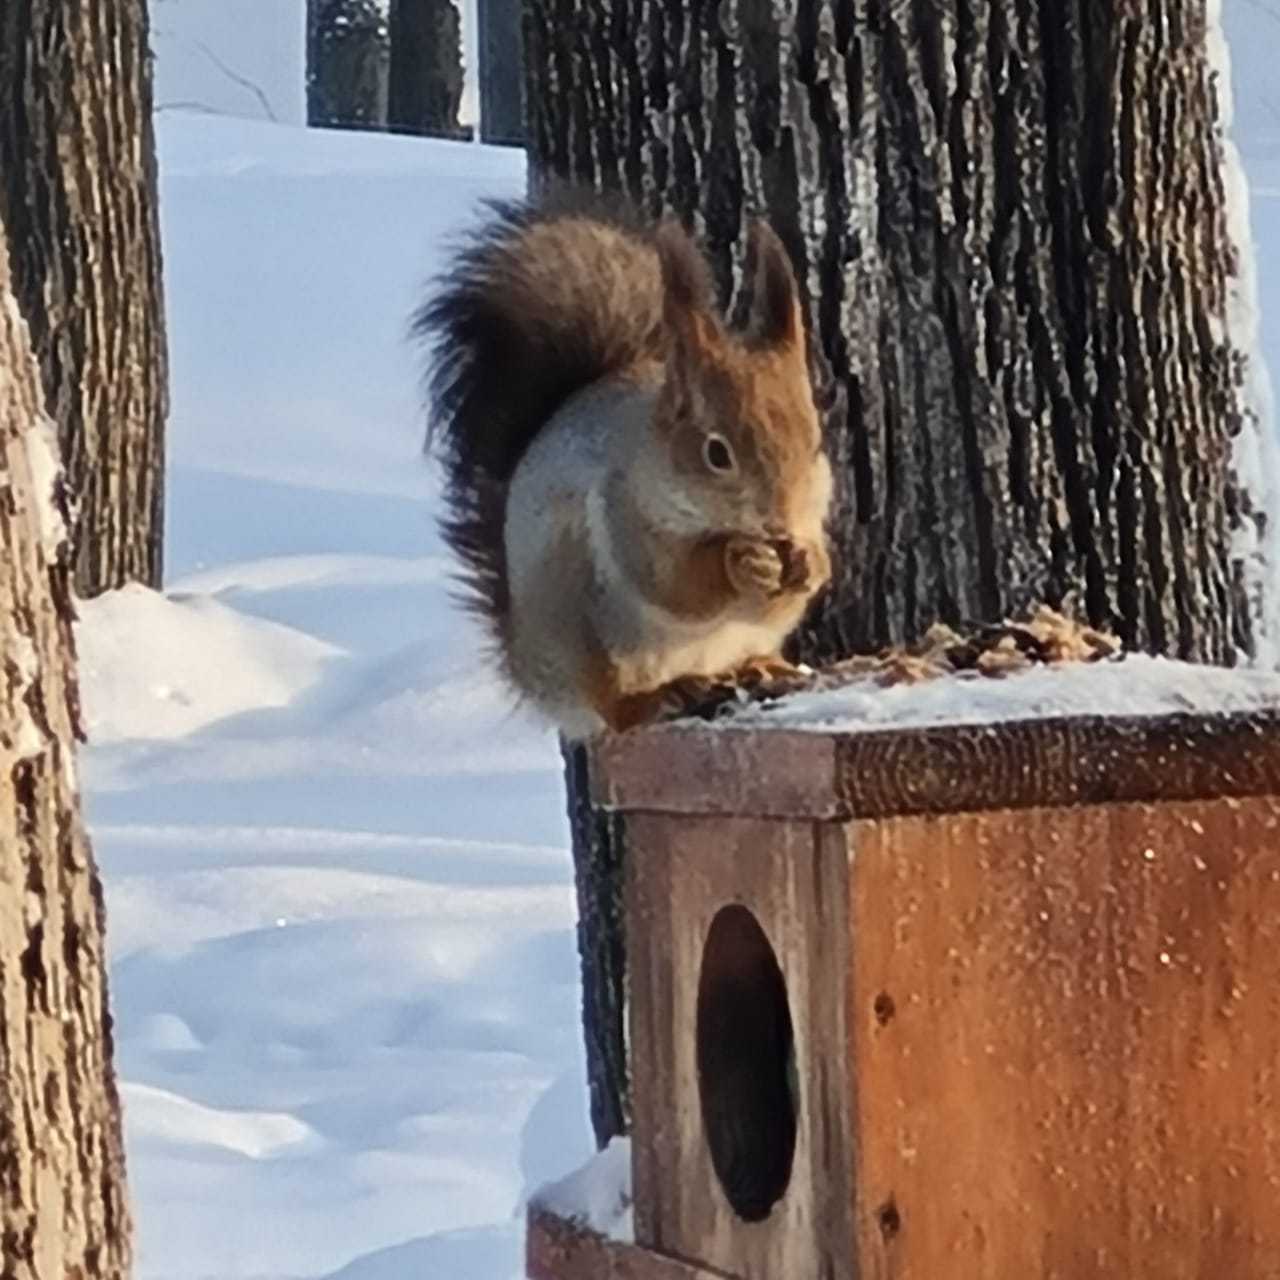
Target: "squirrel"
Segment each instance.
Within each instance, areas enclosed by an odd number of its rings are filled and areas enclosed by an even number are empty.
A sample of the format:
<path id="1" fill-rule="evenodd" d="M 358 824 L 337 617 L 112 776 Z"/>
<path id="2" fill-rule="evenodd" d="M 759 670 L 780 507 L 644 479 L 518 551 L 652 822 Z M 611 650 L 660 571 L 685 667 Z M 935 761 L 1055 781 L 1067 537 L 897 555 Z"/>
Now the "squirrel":
<path id="1" fill-rule="evenodd" d="M 639 725 L 688 706 L 717 683 L 794 678 L 799 670 L 781 657 L 782 646 L 832 572 L 824 527 L 833 488 L 809 374 L 803 313 L 789 256 L 774 231 L 760 219 L 748 227 L 749 263 L 754 262 L 752 314 L 744 327 L 732 329 L 717 309 L 709 263 L 674 217 L 651 225 L 581 193 L 562 192 L 539 199 L 488 203 L 493 217 L 461 245 L 434 294 L 415 316 L 415 331 L 430 344 L 428 451 L 438 452 L 445 476 L 442 536 L 461 562 L 470 606 L 486 621 L 506 681 L 571 740 Z"/>

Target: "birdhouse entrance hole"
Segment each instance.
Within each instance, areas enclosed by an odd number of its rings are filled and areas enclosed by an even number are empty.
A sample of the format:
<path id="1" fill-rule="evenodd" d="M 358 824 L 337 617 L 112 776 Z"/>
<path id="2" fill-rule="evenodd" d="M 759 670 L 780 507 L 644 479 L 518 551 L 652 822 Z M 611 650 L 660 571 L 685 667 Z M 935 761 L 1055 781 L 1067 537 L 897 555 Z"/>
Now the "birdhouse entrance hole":
<path id="1" fill-rule="evenodd" d="M 704 947 L 697 995 L 696 1052 L 703 1127 L 715 1172 L 733 1212 L 747 1222 L 764 1220 L 786 1190 L 791 1174 L 797 1131 L 797 1103 L 793 1057 L 793 1030 L 785 982 L 774 950 L 752 912 L 737 904 L 723 907 L 714 917 Z"/>

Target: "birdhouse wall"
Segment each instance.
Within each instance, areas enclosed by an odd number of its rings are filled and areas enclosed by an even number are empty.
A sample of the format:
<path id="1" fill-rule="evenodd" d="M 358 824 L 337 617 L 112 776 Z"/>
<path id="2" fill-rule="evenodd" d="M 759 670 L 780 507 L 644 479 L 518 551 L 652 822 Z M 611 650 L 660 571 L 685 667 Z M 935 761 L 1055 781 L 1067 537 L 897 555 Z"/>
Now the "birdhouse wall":
<path id="1" fill-rule="evenodd" d="M 1280 850 L 1277 800 L 1223 798 L 1205 801 L 1119 804 L 874 820 L 850 824 L 851 1039 L 856 1149 L 853 1222 L 860 1277 L 894 1276 L 895 1280 L 1124 1277 L 1130 1280 L 1260 1279 L 1280 1274 L 1280 1095 Z"/>
<path id="2" fill-rule="evenodd" d="M 844 842 L 812 822 L 635 814 L 628 817 L 628 918 L 631 939 L 630 1038 L 633 1085 L 633 1191 L 637 1243 L 747 1279 L 850 1275 L 851 1133 L 847 1066 L 848 872 Z M 793 1150 L 786 1149 L 785 1118 L 778 1120 L 776 1012 L 752 954 L 737 954 L 730 936 L 719 977 L 711 976 L 698 1017 L 704 950 L 719 912 L 745 907 L 771 945 L 784 981 L 795 1054 L 791 1083 L 800 1093 Z M 744 1221 L 731 1204 L 712 1160 L 717 1129 L 737 1161 L 730 1181 L 747 1198 L 770 1194 L 766 1182 L 780 1158 L 790 1166 L 780 1198 L 765 1221 Z M 699 1029 L 704 1030 L 703 1057 L 720 1060 L 712 1079 L 699 1079 Z M 727 1025 L 716 1022 L 719 999 L 726 1001 Z"/>
<path id="3" fill-rule="evenodd" d="M 573 1277 L 578 1258 L 608 1257 L 611 1276 L 713 1275 L 742 1280 L 1101 1280 L 1280 1280 L 1280 713 L 1077 719 L 880 732 L 655 731 L 603 741 L 592 769 L 597 798 L 625 827 L 635 1246 L 579 1241 L 543 1224 L 531 1232 L 531 1275 Z"/>

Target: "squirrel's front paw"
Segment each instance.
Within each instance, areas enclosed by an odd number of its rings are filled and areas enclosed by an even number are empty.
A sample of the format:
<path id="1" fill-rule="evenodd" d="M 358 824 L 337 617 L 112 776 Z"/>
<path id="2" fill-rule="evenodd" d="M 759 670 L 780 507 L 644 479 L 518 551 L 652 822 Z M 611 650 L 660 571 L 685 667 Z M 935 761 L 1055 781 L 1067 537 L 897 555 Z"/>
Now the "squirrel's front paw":
<path id="1" fill-rule="evenodd" d="M 740 664 L 733 672 L 733 682 L 747 689 L 762 689 L 780 693 L 797 690 L 811 684 L 814 675 L 810 668 L 796 665 L 778 655 L 752 657 Z"/>
<path id="2" fill-rule="evenodd" d="M 763 540 L 735 537 L 726 544 L 725 565 L 729 581 L 736 593 L 743 596 L 767 599 L 774 597 L 784 590 L 788 567 L 777 545 Z"/>

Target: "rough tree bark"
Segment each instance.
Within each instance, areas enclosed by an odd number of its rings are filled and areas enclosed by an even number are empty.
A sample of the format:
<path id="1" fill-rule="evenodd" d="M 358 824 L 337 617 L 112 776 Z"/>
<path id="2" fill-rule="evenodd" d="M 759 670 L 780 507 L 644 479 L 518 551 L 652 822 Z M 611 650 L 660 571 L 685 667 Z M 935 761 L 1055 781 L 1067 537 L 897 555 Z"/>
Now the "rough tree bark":
<path id="1" fill-rule="evenodd" d="M 386 16 L 378 0 L 307 0 L 307 108 L 309 125 L 335 128 L 380 129 L 385 126 L 387 110 L 388 70 L 388 37 Z"/>
<path id="2" fill-rule="evenodd" d="M 79 733 L 69 568 L 53 427 L 43 413 L 39 380 L 26 323 L 19 317 L 0 223 L 0 884 L 0 1266 L 0 1273 L 15 1280 L 118 1280 L 129 1273 L 130 1229 L 105 977 L 102 892 L 79 811 L 73 748 Z"/>
<path id="3" fill-rule="evenodd" d="M 133 580 L 159 586 L 162 570 L 164 430 L 168 399 L 146 0 L 6 0 L 0 12 L 0 206 L 7 230 L 15 296 L 28 319 L 49 412 L 55 420 L 73 502 L 72 540 L 76 589 L 86 597 Z"/>
<path id="4" fill-rule="evenodd" d="M 589 760 L 582 744 L 563 745 L 570 828 L 572 835 L 578 915 L 578 935 L 583 977 L 583 1023 L 588 1069 L 589 1111 L 596 1139 L 603 1148 L 612 1136 L 630 1131 L 630 1101 L 627 1083 L 627 1041 L 624 1017 L 626 994 L 626 947 L 625 914 L 622 908 L 625 848 L 623 824 L 608 812 L 596 809 L 589 800 Z"/>
<path id="5" fill-rule="evenodd" d="M 463 86 L 460 15 L 453 0 L 391 0 L 388 23 L 390 51 L 387 117 L 388 128 L 394 131 L 457 137 L 466 136 L 458 118 Z"/>
<path id="6" fill-rule="evenodd" d="M 927 5 L 868 0 L 736 0 L 688 5 L 676 0 L 528 0 L 525 25 L 532 173 L 624 190 L 654 213 L 674 209 L 704 236 L 729 306 L 740 308 L 746 218 L 766 211 L 793 255 L 809 301 L 815 365 L 837 481 L 837 580 L 798 641 L 798 652 L 817 661 L 919 637 L 933 621 L 997 620 L 1043 600 L 1116 632 L 1132 648 L 1227 664 L 1255 645 L 1245 566 L 1231 539 L 1242 524 L 1262 522 L 1231 468 L 1232 439 L 1242 426 L 1241 364 L 1225 323 L 1233 253 L 1227 234 L 1214 87 L 1206 59 L 1204 0 L 1099 5 L 1090 0 L 943 0 Z M 608 916 L 593 899 L 613 892 L 616 856 L 590 813 L 571 801 L 586 923 Z M 597 964 L 612 942 L 582 929 L 588 1015 L 612 1026 L 587 1028 L 589 1049 L 620 1035 L 617 966 Z M 593 1056 L 593 1088 L 616 1099 L 601 1114 L 625 1116 L 625 1080 Z"/>
<path id="7" fill-rule="evenodd" d="M 499 145 L 523 145 L 526 138 L 524 99 L 526 78 L 522 75 L 522 0 L 476 0 L 481 138 L 487 143 Z"/>

